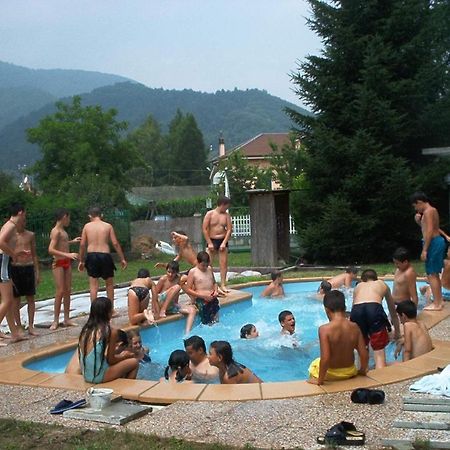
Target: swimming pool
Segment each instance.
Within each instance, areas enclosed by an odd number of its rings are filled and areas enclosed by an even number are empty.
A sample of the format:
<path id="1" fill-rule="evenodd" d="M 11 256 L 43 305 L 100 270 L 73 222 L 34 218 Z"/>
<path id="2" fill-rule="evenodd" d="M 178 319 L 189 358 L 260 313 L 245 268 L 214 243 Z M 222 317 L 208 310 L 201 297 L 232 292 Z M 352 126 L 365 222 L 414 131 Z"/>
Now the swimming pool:
<path id="1" fill-rule="evenodd" d="M 320 282 L 285 283 L 286 298 L 282 299 L 268 299 L 259 297 L 264 286 L 241 289 L 253 294 L 253 299 L 224 307 L 221 311 L 220 322 L 213 326 L 195 325 L 190 335 L 196 334 L 202 336 L 207 345 L 214 340 L 227 340 L 231 343 L 236 360 L 247 366 L 265 381 L 289 381 L 307 378 L 309 363 L 320 354 L 317 333 L 318 327 L 327 321 L 322 302 L 313 298 Z M 151 348 L 152 364 L 141 368 L 138 378 L 159 379 L 171 351 L 184 348 L 183 343 L 184 319 L 155 327 L 148 328 L 141 331 L 143 344 Z M 29 363 L 26 367 L 33 370 L 62 373 L 74 351 L 70 351 Z M 291 337 L 281 336 L 278 315 L 282 310 L 291 310 L 296 319 L 296 338 L 301 345 L 294 349 Z M 253 323 L 259 331 L 261 337 L 251 340 L 239 339 L 240 328 L 247 323 Z M 388 359 L 393 360 L 394 345 L 390 344 L 387 349 Z M 347 297 L 347 309 L 351 307 L 351 291 Z M 422 298 L 420 304 L 425 303 Z M 392 288 L 392 283 L 388 283 Z"/>

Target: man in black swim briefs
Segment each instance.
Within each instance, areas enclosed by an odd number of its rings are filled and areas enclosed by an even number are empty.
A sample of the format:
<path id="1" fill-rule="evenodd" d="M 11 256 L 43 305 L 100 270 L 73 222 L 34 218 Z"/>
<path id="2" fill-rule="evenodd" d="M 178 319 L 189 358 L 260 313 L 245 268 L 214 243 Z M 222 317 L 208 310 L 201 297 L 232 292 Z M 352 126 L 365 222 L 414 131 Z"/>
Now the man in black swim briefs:
<path id="1" fill-rule="evenodd" d="M 353 304 L 351 312 L 350 320 L 356 323 L 360 328 L 367 345 L 370 344 L 374 351 L 375 367 L 380 368 L 386 366 L 386 361 L 384 349 L 389 342 L 389 333 L 391 330 L 391 325 L 382 306 L 383 297 L 386 300 L 395 332 L 393 337 L 397 341 L 400 337 L 399 321 L 395 309 L 395 305 L 391 295 L 389 287 L 382 280 L 378 280 L 376 272 L 372 269 L 368 269 L 363 272 L 361 276 L 361 281 L 355 288 L 353 294 Z"/>

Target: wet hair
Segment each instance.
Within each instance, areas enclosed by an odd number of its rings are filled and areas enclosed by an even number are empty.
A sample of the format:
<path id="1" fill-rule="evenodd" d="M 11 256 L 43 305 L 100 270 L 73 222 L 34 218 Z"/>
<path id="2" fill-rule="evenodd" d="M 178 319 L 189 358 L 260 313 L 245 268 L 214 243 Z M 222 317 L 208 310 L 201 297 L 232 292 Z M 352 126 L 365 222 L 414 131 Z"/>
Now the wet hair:
<path id="1" fill-rule="evenodd" d="M 337 290 L 332 290 L 325 293 L 323 301 L 323 306 L 333 312 L 346 312 L 345 296 L 341 291 Z"/>
<path id="2" fill-rule="evenodd" d="M 140 268 L 137 274 L 137 278 L 148 278 L 150 277 L 150 273 L 148 269 L 144 268 Z"/>
<path id="3" fill-rule="evenodd" d="M 205 263 L 209 264 L 210 263 L 210 259 L 209 255 L 206 251 L 202 251 L 197 254 L 197 262 L 200 263 Z"/>
<path id="4" fill-rule="evenodd" d="M 376 281 L 378 278 L 376 271 L 372 269 L 367 269 L 363 271 L 361 275 L 361 280 L 364 282 L 369 281 L 367 280 Z"/>
<path id="5" fill-rule="evenodd" d="M 291 315 L 293 316 L 292 312 L 288 310 L 283 310 L 285 311 L 280 312 L 278 316 L 278 321 L 279 319 L 280 324 L 283 323 L 287 316 Z"/>
<path id="6" fill-rule="evenodd" d="M 420 201 L 425 202 L 429 202 L 429 198 L 428 197 L 425 193 L 421 191 L 418 191 L 416 192 L 410 196 L 410 203 L 415 204 Z"/>
<path id="7" fill-rule="evenodd" d="M 118 339 L 123 345 L 128 346 L 129 342 L 128 335 L 124 330 L 120 329 L 118 331 Z"/>
<path id="8" fill-rule="evenodd" d="M 195 335 L 184 340 L 184 345 L 185 349 L 190 346 L 196 351 L 197 351 L 201 349 L 206 353 L 206 347 L 205 342 L 202 337 Z"/>
<path id="9" fill-rule="evenodd" d="M 318 289 L 318 293 L 321 289 L 324 293 L 331 291 L 332 287 L 331 283 L 325 280 L 323 281 L 322 281 Z"/>
<path id="10" fill-rule="evenodd" d="M 170 261 L 166 266 L 166 270 L 170 270 L 174 273 L 176 273 L 178 274 L 180 270 L 178 261 Z"/>
<path id="11" fill-rule="evenodd" d="M 189 358 L 187 354 L 184 350 L 176 350 L 171 353 L 168 361 L 168 365 L 165 370 L 164 375 L 166 380 L 170 379 L 169 378 L 169 369 L 176 372 L 176 378 L 175 376 L 177 382 L 181 382 L 185 377 L 181 373 L 181 369 L 183 369 L 189 365 Z"/>
<path id="12" fill-rule="evenodd" d="M 19 203 L 12 203 L 9 208 L 10 216 L 17 216 L 20 212 L 24 212 L 25 210 L 25 208 L 23 204 Z"/>
<path id="13" fill-rule="evenodd" d="M 357 268 L 354 266 L 348 266 L 345 270 L 346 273 L 352 273 L 356 275 L 358 272 L 358 268 Z"/>
<path id="14" fill-rule="evenodd" d="M 282 273 L 279 271 L 275 271 L 271 272 L 271 277 L 272 281 L 274 281 L 282 276 Z"/>
<path id="15" fill-rule="evenodd" d="M 185 236 L 187 236 L 186 232 L 185 232 L 181 230 L 176 230 L 175 232 L 178 234 Z"/>
<path id="16" fill-rule="evenodd" d="M 408 261 L 410 258 L 409 251 L 403 247 L 398 247 L 393 254 L 393 259 L 394 259 L 401 262 Z"/>
<path id="17" fill-rule="evenodd" d="M 128 336 L 129 340 L 131 340 L 136 337 L 137 337 L 141 338 L 140 334 L 138 330 L 131 330 L 128 332 Z"/>
<path id="18" fill-rule="evenodd" d="M 229 378 L 236 376 L 240 373 L 242 373 L 246 367 L 233 359 L 233 352 L 230 344 L 226 341 L 213 341 L 209 346 L 214 349 L 218 356 L 222 357 L 222 360 L 226 367 L 226 371 Z"/>
<path id="19" fill-rule="evenodd" d="M 243 339 L 247 339 L 247 336 L 250 335 L 251 332 L 254 327 L 255 329 L 255 325 L 253 324 L 247 324 L 243 326 L 240 331 L 240 338 Z"/>
<path id="20" fill-rule="evenodd" d="M 55 215 L 55 220 L 58 221 L 62 220 L 65 216 L 69 216 L 70 215 L 70 211 L 68 209 L 64 208 L 58 208 L 55 212 L 54 217 Z"/>
<path id="21" fill-rule="evenodd" d="M 396 307 L 397 314 L 402 315 L 400 314 L 405 314 L 409 319 L 413 319 L 417 317 L 417 307 L 415 303 L 413 301 L 409 300 L 405 300 L 405 301 L 400 302 Z"/>
<path id="22" fill-rule="evenodd" d="M 217 206 L 226 205 L 232 204 L 231 203 L 231 199 L 225 196 L 219 196 L 217 200 Z"/>
<path id="23" fill-rule="evenodd" d="M 94 348 L 94 350 L 99 341 L 101 344 L 101 352 L 94 351 L 94 362 L 93 373 L 94 377 L 99 375 L 105 359 L 105 352 L 110 340 L 111 334 L 110 321 L 112 310 L 112 302 L 106 297 L 97 297 L 91 304 L 89 317 L 82 329 L 79 337 L 78 348 L 79 359 L 82 352 L 83 367 L 86 367 L 85 362 L 88 353 L 87 349 L 90 342 Z M 100 361 L 97 361 L 97 356 L 98 354 L 102 355 Z M 100 339 L 97 341 L 97 336 Z"/>
<path id="24" fill-rule="evenodd" d="M 93 206 L 89 208 L 88 213 L 91 217 L 100 217 L 102 213 L 101 208 L 97 206 Z"/>

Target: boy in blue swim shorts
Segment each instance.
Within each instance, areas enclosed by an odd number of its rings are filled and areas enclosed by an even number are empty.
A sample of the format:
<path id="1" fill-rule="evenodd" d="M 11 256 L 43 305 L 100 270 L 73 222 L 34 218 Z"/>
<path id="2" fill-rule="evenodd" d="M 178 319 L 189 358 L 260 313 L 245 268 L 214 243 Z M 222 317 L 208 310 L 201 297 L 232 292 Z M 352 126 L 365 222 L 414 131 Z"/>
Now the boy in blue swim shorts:
<path id="1" fill-rule="evenodd" d="M 441 285 L 440 272 L 442 271 L 443 265 L 445 246 L 445 241 L 441 234 L 439 223 L 439 215 L 437 209 L 432 207 L 427 196 L 422 192 L 417 192 L 411 196 L 411 202 L 416 211 L 415 220 L 417 224 L 421 227 L 423 239 L 423 247 L 421 255 L 421 260 L 425 262 L 427 277 L 431 290 L 434 299 L 432 303 L 424 308 L 425 310 L 434 311 L 442 310 L 443 306 L 443 300 L 441 290 Z"/>

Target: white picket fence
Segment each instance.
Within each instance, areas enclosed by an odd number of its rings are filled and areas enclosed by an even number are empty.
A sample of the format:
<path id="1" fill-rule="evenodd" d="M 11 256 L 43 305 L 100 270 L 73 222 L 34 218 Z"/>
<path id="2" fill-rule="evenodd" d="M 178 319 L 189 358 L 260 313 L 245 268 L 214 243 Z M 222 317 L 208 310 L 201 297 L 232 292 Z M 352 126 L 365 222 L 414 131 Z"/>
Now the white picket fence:
<path id="1" fill-rule="evenodd" d="M 250 215 L 243 215 L 239 216 L 231 216 L 232 223 L 233 227 L 232 237 L 241 237 L 250 236 L 251 232 L 251 226 Z M 292 216 L 289 216 L 290 226 L 290 234 L 296 234 L 294 222 Z"/>

